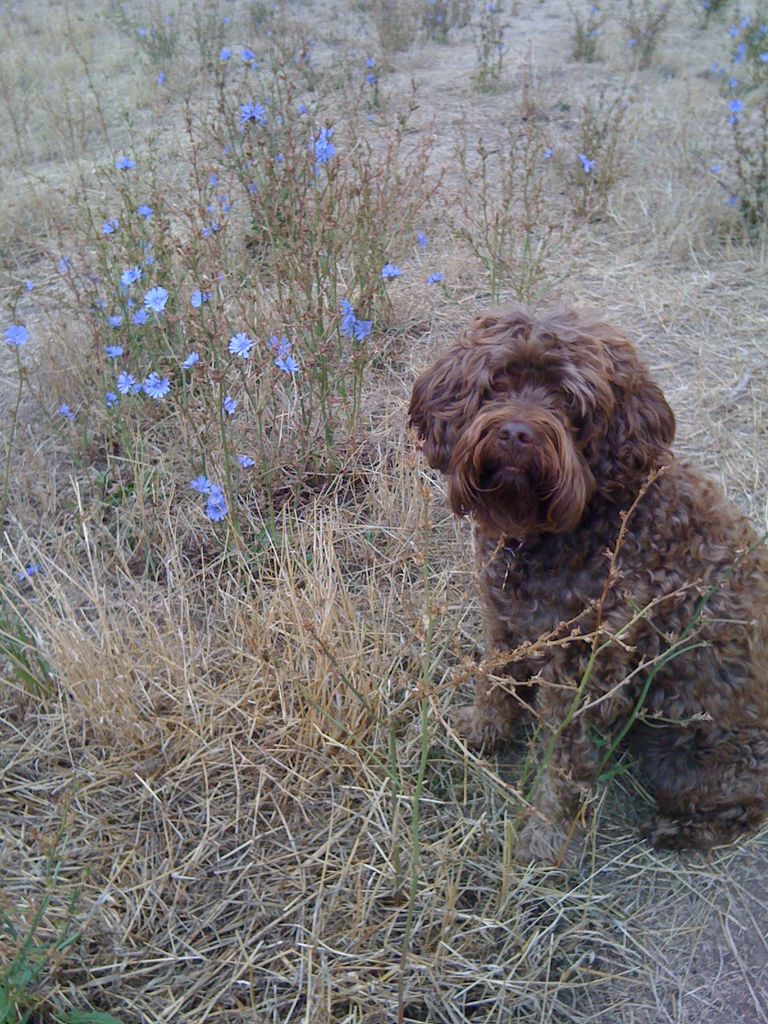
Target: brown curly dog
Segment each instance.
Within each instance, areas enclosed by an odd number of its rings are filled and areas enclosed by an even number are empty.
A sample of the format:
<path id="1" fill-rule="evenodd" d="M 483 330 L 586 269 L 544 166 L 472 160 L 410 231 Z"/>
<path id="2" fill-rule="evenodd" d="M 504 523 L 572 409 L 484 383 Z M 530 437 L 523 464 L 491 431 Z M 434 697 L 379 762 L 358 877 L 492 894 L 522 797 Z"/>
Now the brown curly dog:
<path id="1" fill-rule="evenodd" d="M 474 521 L 486 627 L 486 656 L 497 669 L 478 678 L 474 705 L 459 713 L 458 728 L 471 745 L 490 745 L 510 736 L 521 713 L 534 706 L 539 717 L 540 766 L 532 798 L 534 808 L 518 838 L 517 859 L 558 861 L 578 848 L 579 816 L 609 758 L 620 748 L 632 750 L 659 809 L 649 833 L 660 846 L 711 848 L 755 826 L 765 815 L 768 785 L 768 556 L 748 521 L 729 505 L 717 486 L 671 453 L 676 420 L 631 343 L 613 328 L 566 310 L 538 318 L 512 305 L 480 316 L 415 384 L 408 416 L 431 466 L 445 474 L 451 510 Z"/>

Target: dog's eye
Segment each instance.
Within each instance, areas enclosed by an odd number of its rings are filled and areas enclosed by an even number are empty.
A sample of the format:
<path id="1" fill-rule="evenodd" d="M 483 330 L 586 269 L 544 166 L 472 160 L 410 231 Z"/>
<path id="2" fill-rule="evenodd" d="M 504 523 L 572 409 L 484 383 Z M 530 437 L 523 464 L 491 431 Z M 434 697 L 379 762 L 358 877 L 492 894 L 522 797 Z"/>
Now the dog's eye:
<path id="1" fill-rule="evenodd" d="M 520 384 L 519 375 L 513 367 L 501 367 L 493 376 L 491 380 L 491 386 L 494 393 L 501 394 L 506 394 L 517 391 Z"/>
<path id="2" fill-rule="evenodd" d="M 590 428 L 590 418 L 579 409 L 574 408 L 569 411 L 569 422 L 574 433 L 577 438 L 582 439 L 586 436 Z"/>

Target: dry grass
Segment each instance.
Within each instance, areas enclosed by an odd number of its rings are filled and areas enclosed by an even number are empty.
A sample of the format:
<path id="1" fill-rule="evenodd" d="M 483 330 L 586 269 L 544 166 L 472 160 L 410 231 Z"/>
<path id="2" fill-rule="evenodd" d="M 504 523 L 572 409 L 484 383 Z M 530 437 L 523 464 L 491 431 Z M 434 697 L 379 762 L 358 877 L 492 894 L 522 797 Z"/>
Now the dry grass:
<path id="1" fill-rule="evenodd" d="M 561 207 L 583 97 L 624 80 L 619 20 L 609 21 L 601 62 L 571 62 L 568 6 L 522 2 L 508 33 L 507 90 L 491 96 L 472 93 L 473 29 L 452 29 L 447 47 L 426 40 L 387 56 L 380 89 L 395 98 L 418 80 L 420 132 L 433 134 L 435 171 L 445 169 L 439 200 L 424 216 L 430 247 L 397 255 L 406 273 L 393 287 L 382 355 L 368 375 L 360 423 L 340 444 L 334 478 L 300 487 L 269 521 L 255 488 L 242 513 L 241 536 L 218 533 L 187 497 L 184 452 L 162 450 L 169 434 L 158 431 L 131 455 L 131 479 L 144 481 L 116 511 L 101 476 L 103 454 L 76 445 L 30 396 L 19 424 L 3 550 L 0 812 L 0 979 L 18 1002 L 0 1010 L 0 1021 L 52 1021 L 90 1009 L 141 1022 L 249 1021 L 377 1024 L 391 1021 L 684 1024 L 767 1020 L 768 830 L 707 859 L 656 853 L 635 837 L 648 801 L 629 774 L 600 793 L 590 859 L 577 873 L 517 867 L 512 856 L 521 807 L 514 790 L 525 748 L 499 761 L 469 755 L 450 728 L 450 713 L 483 651 L 468 532 L 445 511 L 439 481 L 423 469 L 404 433 L 403 414 L 413 377 L 442 343 L 487 300 L 487 278 L 449 228 L 462 180 L 452 153 L 461 135 L 500 143 L 517 117 L 524 83 L 563 168 L 552 204 Z M 701 34 L 682 4 L 651 68 L 631 78 L 623 170 L 600 220 L 574 223 L 560 295 L 596 307 L 629 330 L 662 382 L 679 418 L 679 448 L 713 473 L 763 530 L 766 526 L 766 285 L 764 248 L 741 232 L 706 170 L 724 136 L 702 73 L 726 46 L 716 23 Z M 30 382 L 43 407 L 54 408 L 83 380 L 85 330 L 65 311 L 51 257 L 71 235 L 62 216 L 85 173 L 149 130 L 168 157 L 159 176 L 177 203 L 184 95 L 205 101 L 193 43 L 182 45 L 163 93 L 126 27 L 102 14 L 44 4 L 0 15 L 10 55 L 1 60 L 2 170 L 8 184 L 0 241 L 5 320 L 28 323 L 35 336 Z M 318 66 L 339 75 L 353 48 L 357 68 L 379 45 L 370 5 L 318 2 L 283 6 L 282 23 L 317 39 Z M 259 4 L 227 4 L 233 27 L 223 42 L 259 40 Z M 13 410 L 14 367 L 5 351 L 0 409 Z M 158 21 L 158 8 L 129 9 L 132 25 Z M 28 85 L 32 67 L 45 68 L 43 96 Z M 32 562 L 45 572 L 19 584 L 15 572 Z M 423 286 L 433 269 L 445 274 L 444 291 Z M 110 137 L 82 129 L 103 116 Z M 121 110 L 131 110 L 135 128 L 122 135 Z M 56 89 L 66 100 L 64 118 L 48 98 Z M 247 258 L 243 246 L 232 253 L 229 275 Z M 19 296 L 17 285 L 29 277 L 37 288 Z M 246 301 L 230 289 L 231 313 Z"/>

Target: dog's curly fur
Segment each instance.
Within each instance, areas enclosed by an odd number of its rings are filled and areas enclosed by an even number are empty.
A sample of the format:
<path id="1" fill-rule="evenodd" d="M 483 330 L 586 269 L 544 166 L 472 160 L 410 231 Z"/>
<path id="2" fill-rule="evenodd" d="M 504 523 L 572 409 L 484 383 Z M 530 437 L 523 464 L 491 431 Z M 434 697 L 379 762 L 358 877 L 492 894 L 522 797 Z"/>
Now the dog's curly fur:
<path id="1" fill-rule="evenodd" d="M 430 464 L 446 475 L 448 502 L 455 513 L 474 519 L 486 626 L 487 655 L 511 655 L 498 675 L 478 678 L 474 705 L 459 714 L 458 728 L 473 745 L 493 744 L 509 736 L 522 711 L 534 704 L 541 723 L 542 766 L 534 799 L 536 809 L 518 839 L 518 859 L 558 860 L 578 829 L 575 821 L 602 767 L 606 735 L 625 739 L 659 805 L 649 832 L 659 845 L 711 848 L 754 826 L 764 817 L 768 791 L 768 557 L 749 522 L 727 503 L 717 486 L 670 452 L 675 430 L 674 414 L 629 341 L 612 327 L 565 310 L 538 318 L 512 305 L 480 316 L 415 384 L 408 416 Z"/>

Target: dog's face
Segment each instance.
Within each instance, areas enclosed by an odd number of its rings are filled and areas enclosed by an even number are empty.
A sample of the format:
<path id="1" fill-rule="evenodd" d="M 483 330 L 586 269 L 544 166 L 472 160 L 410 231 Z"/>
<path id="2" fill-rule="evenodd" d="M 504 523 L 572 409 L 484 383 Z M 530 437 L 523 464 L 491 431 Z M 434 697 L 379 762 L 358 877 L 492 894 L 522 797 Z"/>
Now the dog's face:
<path id="1" fill-rule="evenodd" d="M 605 324 L 581 322 L 574 313 L 562 313 L 536 321 L 521 307 L 511 307 L 477 318 L 471 328 L 416 381 L 408 415 L 430 464 L 447 475 L 449 505 L 458 515 L 471 515 L 488 535 L 522 538 L 539 532 L 564 533 L 576 528 L 594 494 L 619 503 L 635 495 L 648 472 L 662 460 L 674 436 L 674 417 L 659 388 L 650 379 L 631 344 Z"/>

